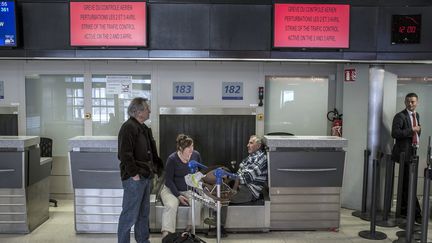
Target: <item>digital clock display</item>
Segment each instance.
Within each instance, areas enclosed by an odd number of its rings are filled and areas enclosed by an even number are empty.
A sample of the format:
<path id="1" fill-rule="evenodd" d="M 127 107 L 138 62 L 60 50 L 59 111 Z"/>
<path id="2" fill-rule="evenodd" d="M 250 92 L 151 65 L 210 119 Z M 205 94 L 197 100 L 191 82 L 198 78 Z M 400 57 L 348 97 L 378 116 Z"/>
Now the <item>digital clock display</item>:
<path id="1" fill-rule="evenodd" d="M 393 15 L 392 18 L 392 39 L 391 37 L 392 44 L 416 44 L 420 43 L 421 29 L 421 15 Z"/>

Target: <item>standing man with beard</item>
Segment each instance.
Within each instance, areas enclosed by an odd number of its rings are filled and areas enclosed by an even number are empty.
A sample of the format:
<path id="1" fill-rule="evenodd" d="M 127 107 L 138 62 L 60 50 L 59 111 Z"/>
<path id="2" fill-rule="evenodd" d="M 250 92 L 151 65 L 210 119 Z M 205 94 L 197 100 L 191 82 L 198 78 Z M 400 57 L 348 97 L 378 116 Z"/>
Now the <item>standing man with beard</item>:
<path id="1" fill-rule="evenodd" d="M 120 161 L 120 167 L 122 184 L 124 191 L 123 195 L 122 210 L 119 220 L 118 229 L 118 243 L 130 243 L 130 234 L 131 228 L 134 224 L 134 232 L 137 243 L 149 243 L 149 222 L 151 181 L 154 176 L 154 173 L 161 174 L 163 169 L 163 164 L 157 153 L 156 146 L 151 129 L 146 126 L 144 122 L 149 119 L 150 112 L 150 108 L 145 98 L 134 98 L 131 102 L 128 108 L 128 115 L 131 117 L 121 126 L 118 137 L 118 157 Z"/>

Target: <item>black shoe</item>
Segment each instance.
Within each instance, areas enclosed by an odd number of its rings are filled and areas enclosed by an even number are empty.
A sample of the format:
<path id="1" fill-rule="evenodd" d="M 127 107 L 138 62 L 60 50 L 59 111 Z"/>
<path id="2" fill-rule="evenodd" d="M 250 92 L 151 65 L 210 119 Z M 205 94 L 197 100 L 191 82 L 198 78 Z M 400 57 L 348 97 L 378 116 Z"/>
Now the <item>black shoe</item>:
<path id="1" fill-rule="evenodd" d="M 421 225 L 422 223 L 422 216 L 420 215 L 421 216 L 416 216 L 415 219 L 415 223 Z"/>

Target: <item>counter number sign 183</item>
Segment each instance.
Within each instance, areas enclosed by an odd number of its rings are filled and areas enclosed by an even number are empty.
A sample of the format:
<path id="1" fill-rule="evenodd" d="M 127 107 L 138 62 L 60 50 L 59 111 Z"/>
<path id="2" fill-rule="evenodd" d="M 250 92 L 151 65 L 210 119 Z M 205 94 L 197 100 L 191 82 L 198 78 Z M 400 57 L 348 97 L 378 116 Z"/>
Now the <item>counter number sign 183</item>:
<path id="1" fill-rule="evenodd" d="M 192 87 L 191 85 L 177 85 L 175 86 L 176 92 L 177 93 L 187 93 L 185 94 L 191 93 Z"/>
<path id="2" fill-rule="evenodd" d="M 194 83 L 192 82 L 173 82 L 173 100 L 193 100 L 194 98 Z"/>

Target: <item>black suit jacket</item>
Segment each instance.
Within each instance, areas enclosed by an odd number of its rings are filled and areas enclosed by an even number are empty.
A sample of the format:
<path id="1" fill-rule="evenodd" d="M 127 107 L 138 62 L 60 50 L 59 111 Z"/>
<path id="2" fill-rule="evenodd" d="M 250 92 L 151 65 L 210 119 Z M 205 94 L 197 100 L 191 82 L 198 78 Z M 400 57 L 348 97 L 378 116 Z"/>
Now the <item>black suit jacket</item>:
<path id="1" fill-rule="evenodd" d="M 410 156 L 412 142 L 412 138 L 413 134 L 411 122 L 408 111 L 406 109 L 396 114 L 393 120 L 392 126 L 392 130 L 391 135 L 396 141 L 392 151 L 392 160 L 398 162 L 399 162 L 400 158 L 400 153 L 405 152 L 406 156 Z M 419 113 L 415 112 L 418 125 L 420 125 Z M 419 132 L 419 138 L 421 132 Z M 406 157 L 404 158 L 410 158 Z"/>

